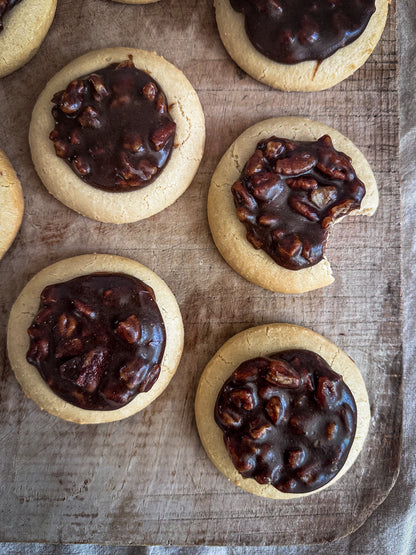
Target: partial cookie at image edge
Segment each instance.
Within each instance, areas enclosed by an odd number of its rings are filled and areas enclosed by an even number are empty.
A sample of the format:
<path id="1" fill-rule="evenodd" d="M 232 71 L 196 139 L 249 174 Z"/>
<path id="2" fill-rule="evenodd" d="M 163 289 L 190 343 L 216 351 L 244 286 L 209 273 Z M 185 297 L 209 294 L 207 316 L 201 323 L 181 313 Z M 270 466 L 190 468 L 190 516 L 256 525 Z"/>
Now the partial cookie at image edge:
<path id="1" fill-rule="evenodd" d="M 330 88 L 347 78 L 363 65 L 373 51 L 379 41 L 387 20 L 389 0 L 376 0 L 376 10 L 362 35 L 352 43 L 340 49 L 328 58 L 321 62 L 307 61 L 292 65 L 278 63 L 261 54 L 252 44 L 245 33 L 244 22 L 244 16 L 233 9 L 230 4 L 230 0 L 214 0 L 216 18 L 220 37 L 228 53 L 238 66 L 255 79 L 275 88 L 287 91 L 318 91 Z"/>

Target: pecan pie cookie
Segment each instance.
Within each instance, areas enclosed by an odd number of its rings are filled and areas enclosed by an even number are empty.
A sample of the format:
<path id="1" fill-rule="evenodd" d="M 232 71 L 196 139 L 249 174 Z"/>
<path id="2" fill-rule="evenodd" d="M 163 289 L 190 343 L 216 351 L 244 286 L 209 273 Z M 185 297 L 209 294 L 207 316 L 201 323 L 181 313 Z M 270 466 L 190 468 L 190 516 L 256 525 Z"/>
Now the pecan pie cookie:
<path id="1" fill-rule="evenodd" d="M 174 202 L 189 186 L 198 168 L 203 152 L 205 137 L 204 115 L 196 93 L 181 71 L 155 53 L 127 48 L 114 48 L 91 52 L 75 60 L 53 77 L 39 97 L 33 112 L 29 137 L 32 156 L 37 172 L 50 193 L 69 207 L 85 216 L 104 222 L 123 223 L 141 220 L 159 212 Z"/>
<path id="2" fill-rule="evenodd" d="M 35 55 L 46 35 L 52 23 L 56 8 L 57 0 L 3 0 L 0 4 L 0 77 L 8 75 L 21 67 Z"/>
<path id="3" fill-rule="evenodd" d="M 26 285 L 13 306 L 8 324 L 8 351 L 11 365 L 24 392 L 44 410 L 66 420 L 79 423 L 98 423 L 121 420 L 142 410 L 164 391 L 176 371 L 183 350 L 183 326 L 180 311 L 175 298 L 166 284 L 149 269 L 133 260 L 113 255 L 93 254 L 63 260 L 41 271 Z"/>
<path id="4" fill-rule="evenodd" d="M 254 78 L 275 88 L 291 91 L 312 91 L 330 88 L 351 75 L 366 61 L 379 41 L 386 22 L 389 0 L 342 0 L 338 2 L 312 2 L 308 0 L 299 0 L 288 2 L 284 0 L 215 0 L 216 19 L 221 39 L 230 56 L 245 71 Z"/>
<path id="5" fill-rule="evenodd" d="M 303 118 L 287 117 L 266 120 L 251 127 L 238 137 L 224 155 L 213 175 L 208 196 L 208 219 L 214 241 L 221 254 L 231 267 L 248 280 L 267 289 L 287 293 L 301 293 L 329 285 L 333 280 L 329 263 L 324 256 L 324 249 L 331 226 L 347 214 L 372 215 L 378 206 L 378 190 L 371 168 L 363 155 L 354 144 L 338 132 L 326 125 Z"/>
<path id="6" fill-rule="evenodd" d="M 317 492 L 333 484 L 345 474 L 357 458 L 364 444 L 370 421 L 370 410 L 366 388 L 360 371 L 351 359 L 335 345 L 320 335 L 308 329 L 288 324 L 269 324 L 246 330 L 229 339 L 218 351 L 207 365 L 200 379 L 195 401 L 196 421 L 202 443 L 210 459 L 227 478 L 246 491 L 264 497 L 279 499 L 297 498 Z"/>
<path id="7" fill-rule="evenodd" d="M 23 215 L 24 203 L 22 189 L 18 178 L 10 162 L 4 153 L 0 149 L 0 196 L 1 218 L 0 249 L 0 259 L 9 248 L 13 241 L 20 227 Z"/>

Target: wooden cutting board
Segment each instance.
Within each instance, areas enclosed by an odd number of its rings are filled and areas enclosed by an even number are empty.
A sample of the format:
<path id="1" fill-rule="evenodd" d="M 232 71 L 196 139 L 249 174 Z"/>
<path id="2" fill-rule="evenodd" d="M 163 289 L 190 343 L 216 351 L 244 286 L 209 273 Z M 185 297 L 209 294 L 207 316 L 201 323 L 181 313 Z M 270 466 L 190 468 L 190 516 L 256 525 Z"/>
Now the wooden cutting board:
<path id="1" fill-rule="evenodd" d="M 60 0 L 53 25 L 37 56 L 23 69 L 0 81 L 0 147 L 8 154 L 22 182 L 26 204 L 22 228 L 11 249 L 0 263 L 0 335 L 2 354 L 0 390 L 0 541 L 83 542 L 114 544 L 233 545 L 261 545 L 326 542 L 347 534 L 359 527 L 388 494 L 398 474 L 401 437 L 401 387 L 400 200 L 398 165 L 398 112 L 395 4 L 390 9 L 389 20 L 380 43 L 367 64 L 352 77 L 331 90 L 318 93 L 283 93 L 258 84 L 233 64 L 218 38 L 211 1 L 165 0 L 145 6 L 129 6 L 102 0 Z M 198 91 L 206 115 L 207 131 L 206 151 L 197 176 L 187 192 L 171 207 L 144 222 L 120 226 L 98 223 L 79 216 L 51 197 L 38 179 L 32 164 L 27 141 L 30 116 L 35 100 L 49 78 L 73 58 L 91 49 L 120 45 L 155 50 L 183 70 Z M 278 321 L 308 326 L 336 343 L 356 361 L 364 376 L 371 400 L 372 418 L 367 444 L 352 470 L 331 489 L 299 501 L 277 502 L 249 495 L 228 482 L 209 461 L 198 439 L 192 406 L 199 377 L 206 363 L 227 338 L 248 326 Z M 12 303 L 29 278 L 46 265 L 68 256 L 94 252 L 109 252 L 134 258 L 154 270 L 169 284 L 178 299 L 185 322 L 185 351 L 179 368 L 167 391 L 143 412 L 127 420 L 107 425 L 81 427 L 42 413 L 32 401 L 26 400 L 12 373 L 5 352 L 6 323 Z M 336 279 L 333 286 L 301 296 L 274 294 L 245 281 L 225 264 L 211 240 L 206 217 L 206 201 L 210 178 L 223 152 L 245 128 L 264 118 L 298 114 L 330 124 L 349 137 L 362 149 L 376 173 L 381 195 L 380 208 L 374 218 L 347 218 L 335 227 L 327 251 Z"/>

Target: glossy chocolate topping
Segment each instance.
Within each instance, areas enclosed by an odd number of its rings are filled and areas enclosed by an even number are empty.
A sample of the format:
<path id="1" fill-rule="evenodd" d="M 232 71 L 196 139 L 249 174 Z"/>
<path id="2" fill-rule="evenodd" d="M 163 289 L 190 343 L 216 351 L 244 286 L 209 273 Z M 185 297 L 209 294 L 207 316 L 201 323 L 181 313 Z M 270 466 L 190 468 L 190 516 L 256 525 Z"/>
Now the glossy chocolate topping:
<path id="1" fill-rule="evenodd" d="M 28 362 L 36 366 L 43 378 L 58 396 L 76 406 L 91 410 L 110 410 L 119 408 L 129 403 L 138 393 L 150 391 L 159 376 L 165 345 L 165 327 L 151 287 L 131 276 L 114 273 L 97 273 L 78 277 L 66 282 L 48 286 L 42 291 L 39 311 L 28 331 L 30 338 L 30 345 L 27 355 Z"/>
<path id="2" fill-rule="evenodd" d="M 22 0 L 0 0 L 0 32 L 3 31 L 4 26 L 3 21 L 4 16 L 16 5 Z"/>
<path id="3" fill-rule="evenodd" d="M 356 405 L 351 392 L 339 375 L 335 373 L 318 354 L 304 350 L 287 350 L 266 358 L 260 357 L 243 362 L 234 372 L 219 393 L 215 409 L 215 420 L 223 432 L 224 442 L 235 467 L 244 478 L 252 478 L 261 484 L 270 484 L 282 492 L 303 493 L 312 491 L 325 485 L 340 471 L 346 460 L 355 435 L 356 425 Z"/>
<path id="4" fill-rule="evenodd" d="M 338 218 L 360 207 L 361 201 L 365 194 L 365 186 L 357 177 L 348 156 L 334 149 L 330 137 L 326 135 L 315 142 L 302 142 L 273 137 L 258 143 L 255 152 L 248 161 L 239 179 L 232 187 L 237 216 L 247 229 L 247 238 L 255 248 L 265 250 L 279 265 L 292 270 L 296 270 L 315 265 L 323 258 L 324 250 L 331 224 Z"/>
<path id="5" fill-rule="evenodd" d="M 279 63 L 292 64 L 307 60 L 315 60 L 320 61 L 327 58 L 339 49 L 351 43 L 359 37 L 365 29 L 371 16 L 375 10 L 375 0 L 229 0 L 233 9 L 244 14 L 246 34 L 255 48 L 267 57 Z"/>
<path id="6" fill-rule="evenodd" d="M 169 114 L 165 96 L 160 86 L 146 73 L 136 68 L 131 59 L 119 64 L 113 64 L 90 75 L 79 78 L 69 83 L 66 89 L 55 94 L 52 100 L 55 104 L 52 112 L 55 122 L 55 128 L 50 134 L 57 156 L 64 159 L 81 179 L 90 185 L 107 191 L 118 192 L 129 191 L 146 186 L 158 176 L 165 166 L 173 149 L 176 125 Z"/>

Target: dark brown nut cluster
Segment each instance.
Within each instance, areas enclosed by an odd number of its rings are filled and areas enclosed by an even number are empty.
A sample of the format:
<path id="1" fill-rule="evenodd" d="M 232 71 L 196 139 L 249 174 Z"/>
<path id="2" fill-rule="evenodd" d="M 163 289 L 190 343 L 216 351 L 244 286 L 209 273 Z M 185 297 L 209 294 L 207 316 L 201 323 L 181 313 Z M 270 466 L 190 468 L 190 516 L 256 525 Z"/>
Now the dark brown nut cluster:
<path id="1" fill-rule="evenodd" d="M 9 12 L 14 6 L 18 4 L 21 0 L 0 0 L 0 32 L 3 31 L 4 26 L 3 21 L 3 19 L 7 12 Z"/>
<path id="2" fill-rule="evenodd" d="M 235 467 L 244 478 L 252 478 L 261 484 L 270 484 L 281 491 L 289 493 L 303 493 L 315 490 L 325 485 L 340 471 L 346 460 L 355 435 L 357 411 L 353 395 L 340 376 L 334 372 L 320 356 L 310 351 L 302 350 L 287 350 L 266 358 L 260 357 L 243 362 L 224 385 L 218 396 L 215 409 L 215 420 L 223 432 L 225 445 Z"/>
<path id="3" fill-rule="evenodd" d="M 315 60 L 320 61 L 330 56 L 339 49 L 351 43 L 359 37 L 365 29 L 372 15 L 375 11 L 375 0 L 229 0 L 233 9 L 244 14 L 245 18 L 245 27 L 248 38 L 256 49 L 269 58 L 280 63 L 292 64 L 307 60 Z"/>
<path id="4" fill-rule="evenodd" d="M 50 134 L 57 156 L 64 159 L 81 179 L 90 185 L 107 191 L 118 192 L 129 191 L 149 185 L 165 166 L 170 156 L 174 143 L 176 125 L 169 114 L 166 98 L 160 86 L 146 73 L 135 68 L 132 59 L 117 64 L 113 64 L 93 74 L 76 79 L 68 84 L 66 89 L 55 94 L 52 100 L 55 104 L 52 111 L 55 122 L 55 127 Z"/>
<path id="5" fill-rule="evenodd" d="M 69 403 L 88 410 L 110 410 L 119 408 L 130 402 L 138 393 L 150 391 L 159 376 L 166 341 L 164 324 L 152 288 L 134 277 L 115 273 L 98 273 L 79 277 L 67 282 L 48 286 L 42 291 L 39 311 L 29 329 L 30 345 L 27 355 L 28 362 L 36 366 L 44 380 L 56 394 Z"/>
<path id="6" fill-rule="evenodd" d="M 322 260 L 330 226 L 338 218 L 360 207 L 365 191 L 365 186 L 357 177 L 348 156 L 334 149 L 330 137 L 326 135 L 315 142 L 302 142 L 273 137 L 258 143 L 256 150 L 247 163 L 238 181 L 233 184 L 232 191 L 237 211 L 237 216 L 247 229 L 247 239 L 257 249 L 263 249 L 278 264 L 290 270 L 297 270 L 315 265 Z"/>

